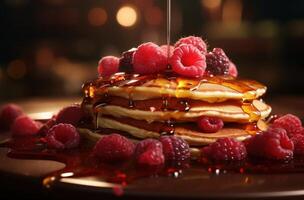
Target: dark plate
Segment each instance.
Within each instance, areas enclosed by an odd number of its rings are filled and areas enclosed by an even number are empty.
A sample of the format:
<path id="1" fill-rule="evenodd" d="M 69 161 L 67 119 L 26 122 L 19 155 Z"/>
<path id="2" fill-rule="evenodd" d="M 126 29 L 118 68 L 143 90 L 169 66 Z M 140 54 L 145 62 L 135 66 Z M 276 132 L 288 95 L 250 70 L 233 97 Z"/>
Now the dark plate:
<path id="1" fill-rule="evenodd" d="M 15 188 L 7 191 L 24 192 L 24 188 L 30 187 L 34 191 L 34 195 L 40 192 L 46 197 L 70 196 L 81 197 L 87 197 L 99 199 L 108 198 L 116 198 L 116 196 L 122 194 L 122 198 L 132 199 L 136 198 L 151 199 L 243 199 L 247 198 L 254 199 L 264 198 L 287 199 L 300 199 L 304 198 L 304 173 L 278 174 L 242 174 L 238 173 L 228 174 L 223 174 L 209 173 L 204 169 L 199 167 L 195 167 L 185 170 L 182 176 L 177 178 L 171 177 L 152 177 L 139 179 L 124 187 L 114 184 L 106 182 L 100 177 L 95 176 L 78 178 L 63 178 L 52 185 L 50 190 L 42 186 L 42 178 L 47 174 L 55 170 L 63 168 L 64 164 L 55 161 L 37 160 L 21 160 L 9 158 L 5 155 L 8 149 L 1 148 L 0 151 L 0 178 L 1 184 L 8 180 L 10 185 Z M 0 139 L 4 140 L 7 136 L 1 135 Z"/>

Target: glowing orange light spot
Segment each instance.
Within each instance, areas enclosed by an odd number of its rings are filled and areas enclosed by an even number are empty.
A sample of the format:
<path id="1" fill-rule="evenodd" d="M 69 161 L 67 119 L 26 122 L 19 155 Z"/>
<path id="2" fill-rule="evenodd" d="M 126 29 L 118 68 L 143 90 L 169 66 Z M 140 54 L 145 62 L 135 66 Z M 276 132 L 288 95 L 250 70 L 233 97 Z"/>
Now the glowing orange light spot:
<path id="1" fill-rule="evenodd" d="M 239 0 L 226 0 L 223 6 L 223 21 L 224 23 L 240 25 L 242 17 L 242 2 Z"/>
<path id="2" fill-rule="evenodd" d="M 89 11 L 88 16 L 88 20 L 90 25 L 95 26 L 101 26 L 105 24 L 107 20 L 108 16 L 107 17 L 107 12 L 102 8 L 93 8 Z"/>
<path id="3" fill-rule="evenodd" d="M 122 26 L 126 27 L 130 27 L 134 25 L 135 25 L 138 16 L 136 11 L 133 7 L 129 6 L 122 6 L 118 11 L 116 15 L 117 22 Z"/>
<path id="4" fill-rule="evenodd" d="M 201 3 L 202 1 L 202 5 L 208 9 L 211 9 L 212 10 L 220 7 L 221 3 L 221 0 L 202 0 Z"/>

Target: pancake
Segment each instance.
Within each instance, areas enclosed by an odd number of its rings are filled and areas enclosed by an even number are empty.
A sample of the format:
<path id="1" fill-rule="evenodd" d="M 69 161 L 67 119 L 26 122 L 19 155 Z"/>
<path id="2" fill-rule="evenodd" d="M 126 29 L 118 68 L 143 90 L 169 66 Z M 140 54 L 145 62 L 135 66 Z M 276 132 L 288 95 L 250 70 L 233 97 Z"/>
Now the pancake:
<path id="1" fill-rule="evenodd" d="M 120 106 L 112 105 L 100 106 L 96 108 L 97 112 L 101 114 L 107 115 L 111 115 L 117 117 L 128 117 L 140 120 L 145 120 L 149 122 L 158 121 L 174 120 L 179 121 L 195 121 L 198 117 L 203 116 L 209 116 L 221 118 L 224 122 L 233 122 L 246 123 L 257 118 L 263 119 L 269 115 L 271 111 L 271 107 L 261 101 L 257 100 L 253 100 L 252 104 L 250 104 L 252 110 L 246 111 L 242 106 L 237 104 L 218 104 L 214 103 L 205 105 L 200 107 L 191 107 L 188 112 L 170 111 L 150 111 L 133 109 L 129 108 L 125 108 Z"/>
<path id="2" fill-rule="evenodd" d="M 215 141 L 220 138 L 225 137 L 229 137 L 234 138 L 241 141 L 251 136 L 251 134 L 255 134 L 256 130 L 265 129 L 265 124 L 261 119 L 256 127 L 250 127 L 246 126 L 240 127 L 225 127 L 215 133 L 209 134 L 211 133 L 204 133 L 193 128 L 194 124 L 192 125 L 184 126 L 180 124 L 176 124 L 174 128 L 174 135 L 178 136 L 184 139 L 188 142 L 190 146 L 200 146 L 209 144 Z M 104 117 L 97 117 L 97 128 L 102 130 L 103 128 L 117 130 L 122 131 L 127 133 L 131 136 L 137 138 L 143 139 L 148 138 L 157 138 L 162 135 L 158 129 L 157 124 L 152 124 L 149 131 L 149 125 L 144 124 L 141 122 L 136 122 L 131 125 L 130 120 L 118 121 L 121 119 L 116 119 Z"/>
<path id="3" fill-rule="evenodd" d="M 207 77 L 201 80 L 171 77 L 166 77 L 162 75 L 155 75 L 139 76 L 138 74 L 128 75 L 122 73 L 118 73 L 106 80 L 102 79 L 98 79 L 93 82 L 89 82 L 84 85 L 85 95 L 90 98 L 97 98 L 107 93 L 107 95 L 116 96 L 134 100 L 144 100 L 154 98 L 168 97 L 185 98 L 211 102 L 222 102 L 229 99 L 248 100 L 256 99 L 261 96 L 266 92 L 266 86 L 263 85 L 255 81 L 249 80 L 237 80 L 230 77 Z"/>
<path id="4" fill-rule="evenodd" d="M 207 77 L 200 80 L 177 77 L 169 77 L 165 75 L 143 75 L 133 74 L 117 73 L 106 79 L 99 78 L 96 80 L 84 84 L 83 88 L 85 97 L 82 104 L 85 111 L 91 114 L 92 118 L 92 126 L 102 134 L 107 129 L 124 133 L 133 138 L 141 139 L 150 138 L 158 138 L 162 135 L 173 134 L 186 140 L 191 147 L 198 147 L 215 142 L 218 138 L 229 137 L 241 141 L 256 133 L 266 127 L 263 121 L 271 113 L 271 107 L 262 101 L 260 97 L 266 92 L 266 87 L 256 81 L 236 79 L 228 76 L 218 77 Z M 214 117 L 222 119 L 224 123 L 224 127 L 215 133 L 204 133 L 198 129 L 196 122 L 200 116 L 205 116 Z"/>
<path id="5" fill-rule="evenodd" d="M 103 137 L 107 135 L 99 132 L 95 132 L 89 129 L 83 128 L 77 128 L 78 131 L 84 139 L 85 137 L 86 139 L 94 144 Z M 194 160 L 199 158 L 201 153 L 200 150 L 200 148 L 196 147 L 190 147 L 191 159 L 195 159 Z M 131 138 L 128 139 L 132 141 L 135 143 L 137 143 L 141 141 L 141 139 Z"/>

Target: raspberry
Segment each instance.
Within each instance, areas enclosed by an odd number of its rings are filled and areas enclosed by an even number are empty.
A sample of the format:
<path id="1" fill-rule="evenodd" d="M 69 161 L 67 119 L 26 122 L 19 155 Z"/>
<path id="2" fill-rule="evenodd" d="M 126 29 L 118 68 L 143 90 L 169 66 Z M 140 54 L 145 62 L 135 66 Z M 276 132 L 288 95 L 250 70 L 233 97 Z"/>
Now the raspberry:
<path id="1" fill-rule="evenodd" d="M 297 134 L 292 137 L 291 138 L 292 142 L 293 140 L 294 148 L 294 154 L 297 155 L 304 155 L 304 135 L 298 134 Z"/>
<path id="2" fill-rule="evenodd" d="M 160 139 L 161 144 L 162 142 L 164 157 L 165 155 L 165 160 L 171 164 L 181 165 L 183 163 L 189 161 L 190 157 L 190 149 L 188 143 L 183 139 L 179 137 L 173 136 L 162 136 Z"/>
<path id="3" fill-rule="evenodd" d="M 137 49 L 138 48 L 133 48 L 129 50 L 122 53 L 122 56 L 119 61 L 119 65 L 121 70 L 125 72 L 131 72 L 131 70 L 133 66 L 133 56 L 135 52 Z"/>
<path id="4" fill-rule="evenodd" d="M 0 128 L 5 129 L 3 130 L 8 130 L 13 123 L 15 119 L 19 116 L 23 114 L 23 112 L 21 108 L 17 105 L 13 104 L 7 104 L 3 106 L 0 112 Z"/>
<path id="5" fill-rule="evenodd" d="M 175 45 L 175 48 L 177 48 L 184 44 L 190 44 L 197 48 L 200 51 L 204 54 L 208 53 L 207 52 L 207 48 L 206 43 L 201 39 L 203 38 L 192 36 L 187 36 L 189 37 L 182 38 L 177 41 Z"/>
<path id="6" fill-rule="evenodd" d="M 296 116 L 291 114 L 289 114 L 282 116 L 275 120 L 274 121 L 272 125 L 274 127 L 281 128 L 285 129 L 289 137 L 290 137 L 295 134 L 299 134 L 301 132 L 302 128 L 302 123 L 300 119 Z"/>
<path id="7" fill-rule="evenodd" d="M 15 136 L 29 136 L 37 134 L 40 128 L 40 123 L 38 123 L 33 120 L 29 117 L 25 115 L 20 115 L 22 116 L 17 117 L 11 127 L 11 131 L 14 137 Z"/>
<path id="8" fill-rule="evenodd" d="M 75 126 L 77 126 L 82 118 L 84 117 L 84 113 L 80 105 L 78 104 L 75 104 L 68 106 L 60 110 L 58 114 L 57 113 L 56 122 L 59 123 L 64 123 L 71 124 Z"/>
<path id="9" fill-rule="evenodd" d="M 229 66 L 228 74 L 231 76 L 235 77 L 235 79 L 238 75 L 238 72 L 235 64 L 230 61 Z"/>
<path id="10" fill-rule="evenodd" d="M 164 164 L 164 156 L 162 147 L 162 143 L 160 141 L 153 139 L 145 139 L 137 144 L 135 151 L 135 156 L 137 164 L 147 166 L 159 166 L 163 164 Z"/>
<path id="11" fill-rule="evenodd" d="M 125 161 L 131 158 L 134 152 L 135 147 L 134 143 L 129 140 L 125 137 L 121 135 L 117 134 L 111 134 L 101 138 L 96 144 L 93 151 L 94 155 L 102 161 L 107 162 L 114 162 Z"/>
<path id="12" fill-rule="evenodd" d="M 249 155 L 257 157 L 270 159 L 275 160 L 288 160 L 292 158 L 293 157 L 293 153 L 294 147 L 293 143 L 289 138 L 285 130 L 280 128 L 271 128 L 271 127 L 265 132 L 263 132 L 254 136 L 247 140 L 245 144 L 246 144 L 247 151 Z"/>
<path id="13" fill-rule="evenodd" d="M 136 52 L 134 53 L 133 58 L 133 67 L 135 72 L 141 74 L 149 74 L 158 73 L 164 71 L 167 67 L 167 57 L 160 47 L 152 42 L 148 42 L 143 44 L 139 46 Z"/>
<path id="14" fill-rule="evenodd" d="M 119 71 L 119 58 L 112 56 L 105 56 L 99 61 L 98 66 L 98 70 L 99 76 L 105 77 L 110 76 L 114 74 Z"/>
<path id="15" fill-rule="evenodd" d="M 167 54 L 168 50 L 168 45 L 161 45 L 160 47 L 165 54 L 167 56 L 168 56 L 168 52 Z M 171 44 L 169 48 L 170 48 L 169 59 L 173 54 L 174 48 Z"/>
<path id="16" fill-rule="evenodd" d="M 181 45 L 181 46 L 175 49 L 171 58 L 170 59 L 170 63 L 173 71 L 180 75 L 192 78 L 199 78 L 203 76 L 205 71 L 206 65 L 205 57 L 198 49 L 191 45 Z"/>
<path id="17" fill-rule="evenodd" d="M 56 126 L 56 116 L 53 116 L 52 118 L 47 121 L 47 122 L 42 125 L 39 131 L 39 134 L 42 135 L 46 135 L 50 128 L 52 128 L 55 124 Z"/>
<path id="18" fill-rule="evenodd" d="M 198 126 L 202 132 L 207 133 L 214 133 L 220 130 L 224 125 L 223 121 L 220 118 L 212 117 L 203 116 L 199 118 L 197 122 Z"/>
<path id="19" fill-rule="evenodd" d="M 214 48 L 212 52 L 209 52 L 206 56 L 206 61 L 207 65 L 206 72 L 210 75 L 224 75 L 229 73 L 230 60 L 229 59 L 226 55 L 224 51 L 220 48 Z"/>
<path id="20" fill-rule="evenodd" d="M 67 149 L 74 148 L 78 146 L 80 141 L 80 136 L 78 132 L 74 126 L 70 124 L 65 124 L 61 123 L 56 125 L 55 125 L 48 131 L 45 140 L 46 138 L 46 141 L 48 148 L 61 149 Z"/>
<path id="21" fill-rule="evenodd" d="M 235 139 L 225 137 L 227 138 L 221 138 L 219 139 L 215 142 L 206 147 L 205 147 L 201 150 L 202 152 L 203 157 L 205 157 L 210 160 L 218 162 L 221 161 L 239 161 L 245 159 L 247 156 L 247 154 L 245 146 L 242 142 L 236 141 Z"/>

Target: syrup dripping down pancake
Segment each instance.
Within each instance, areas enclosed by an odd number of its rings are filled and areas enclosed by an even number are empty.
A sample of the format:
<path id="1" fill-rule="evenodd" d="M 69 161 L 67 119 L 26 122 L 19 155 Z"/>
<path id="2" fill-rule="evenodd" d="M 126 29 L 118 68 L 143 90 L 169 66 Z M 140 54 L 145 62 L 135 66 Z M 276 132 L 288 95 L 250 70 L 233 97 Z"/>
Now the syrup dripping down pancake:
<path id="1" fill-rule="evenodd" d="M 171 97 L 192 99 L 210 102 L 222 102 L 229 99 L 252 100 L 262 96 L 266 91 L 266 86 L 263 85 L 255 81 L 249 80 L 232 79 L 231 77 L 210 77 L 200 80 L 171 77 L 167 77 L 160 75 L 155 75 L 139 76 L 138 74 L 128 75 L 122 73 L 118 73 L 106 80 L 100 79 L 86 83 L 83 87 L 87 100 L 97 98 L 105 94 L 135 100 L 142 100 L 154 98 Z"/>

